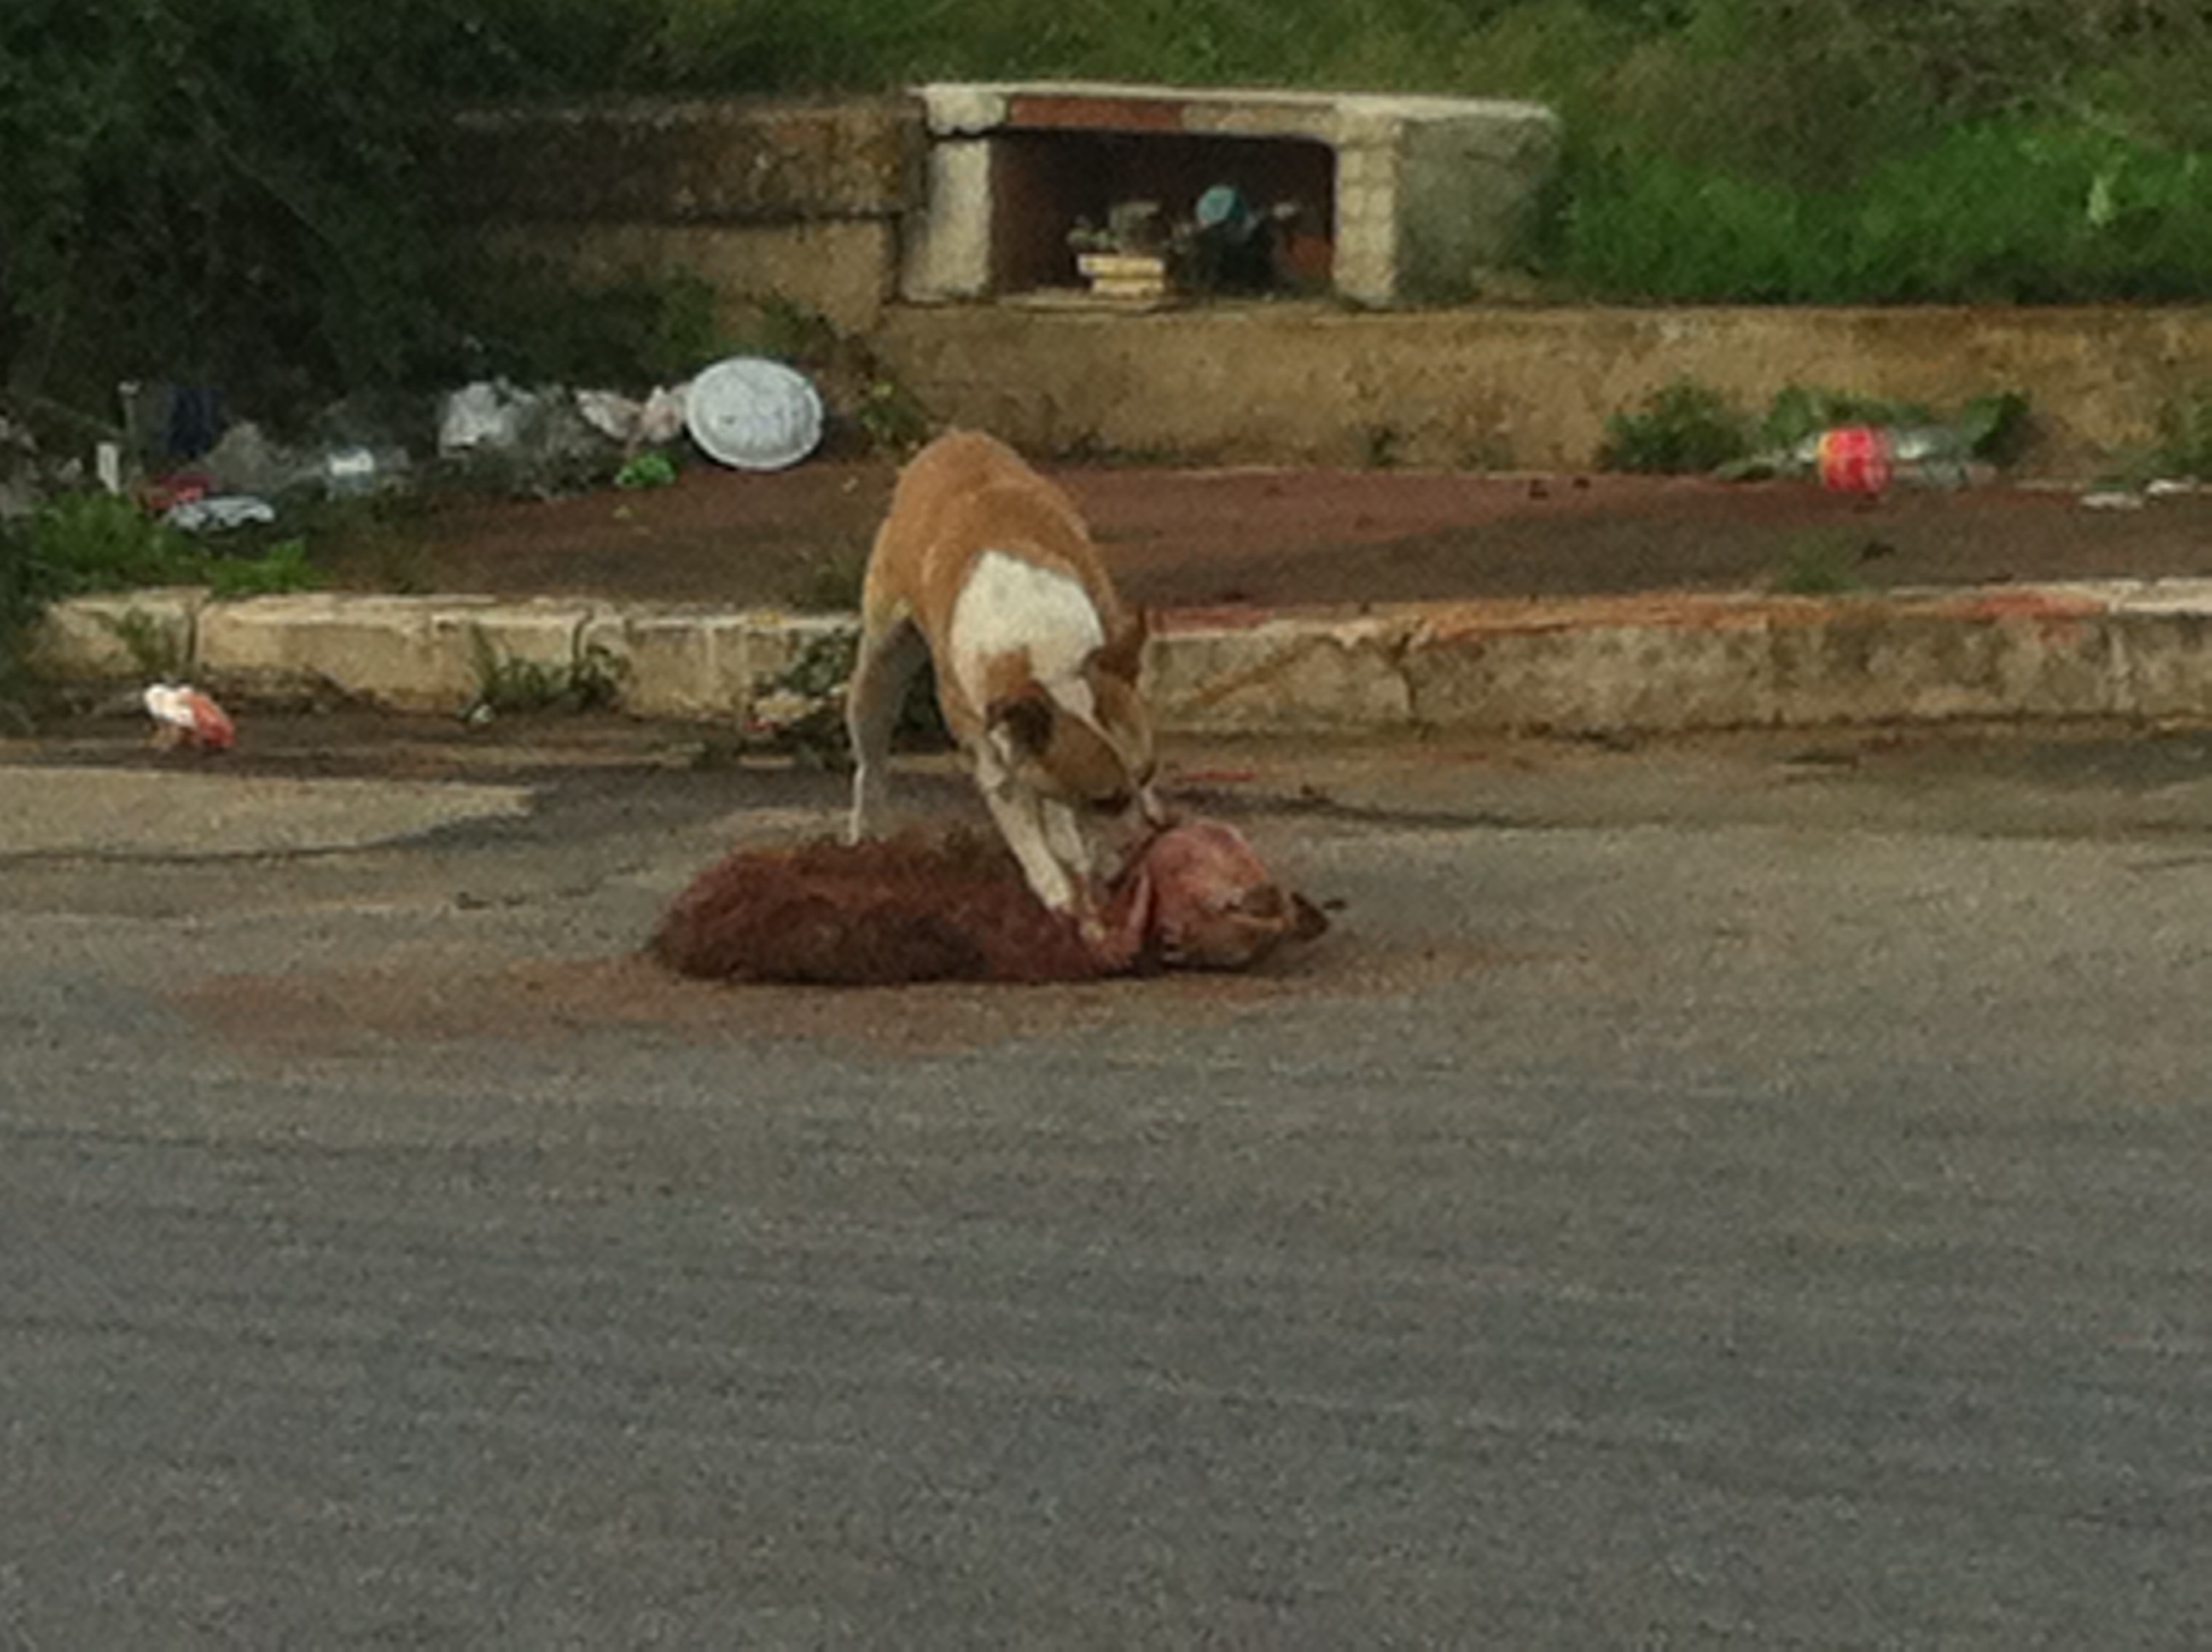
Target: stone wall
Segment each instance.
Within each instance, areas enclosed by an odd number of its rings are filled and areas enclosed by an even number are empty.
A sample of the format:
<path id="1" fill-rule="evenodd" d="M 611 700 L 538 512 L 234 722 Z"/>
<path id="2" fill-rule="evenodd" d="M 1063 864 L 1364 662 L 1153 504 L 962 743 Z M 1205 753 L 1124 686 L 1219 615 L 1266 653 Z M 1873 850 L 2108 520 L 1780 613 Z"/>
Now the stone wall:
<path id="1" fill-rule="evenodd" d="M 1823 387 L 1951 408 L 1980 392 L 2019 389 L 2030 396 L 2037 434 L 2026 468 L 2049 475 L 2084 476 L 2152 436 L 2160 404 L 2212 386 L 2212 308 L 1595 308 L 1503 306 L 1362 314 L 1325 305 L 1245 304 L 1127 315 L 1022 305 L 888 309 L 875 337 L 878 353 L 938 419 L 988 428 L 1035 452 L 1153 456 L 1208 463 L 1401 464 L 1443 468 L 1557 470 L 1590 466 L 1609 418 L 1678 378 L 1705 382 L 1757 412 L 1784 386 Z"/>
<path id="2" fill-rule="evenodd" d="M 454 215 L 501 251 L 543 256 L 592 282 L 635 271 L 684 268 L 711 282 L 733 323 L 747 308 L 772 295 L 805 303 L 848 331 L 873 327 L 894 290 L 901 219 L 921 199 L 923 136 L 917 107 L 903 98 L 818 103 L 728 100 L 475 111 L 459 121 L 441 168 L 441 189 Z"/>

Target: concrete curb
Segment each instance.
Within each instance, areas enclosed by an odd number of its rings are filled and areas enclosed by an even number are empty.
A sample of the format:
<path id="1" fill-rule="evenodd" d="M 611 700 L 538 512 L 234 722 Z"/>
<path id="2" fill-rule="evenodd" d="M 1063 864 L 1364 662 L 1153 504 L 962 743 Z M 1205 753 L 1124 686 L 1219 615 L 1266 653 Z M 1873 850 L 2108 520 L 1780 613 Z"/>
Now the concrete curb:
<path id="1" fill-rule="evenodd" d="M 1677 593 L 1554 600 L 1485 600 L 1334 610 L 1173 610 L 1158 616 L 1146 663 L 1148 691 L 1167 732 L 1325 735 L 1392 730 L 1656 733 L 1732 727 L 2028 717 L 2212 718 L 2212 580 L 2143 580 L 1811 598 Z M 308 594 L 217 604 L 195 590 L 81 598 L 55 608 L 40 638 L 40 659 L 56 676 L 97 681 L 184 674 L 241 703 L 317 691 L 410 712 L 456 712 L 481 690 L 487 660 L 526 667 L 541 683 L 581 670 L 615 678 L 633 715 L 686 719 L 744 718 L 757 708 L 772 677 L 854 630 L 853 618 L 602 600 Z"/>

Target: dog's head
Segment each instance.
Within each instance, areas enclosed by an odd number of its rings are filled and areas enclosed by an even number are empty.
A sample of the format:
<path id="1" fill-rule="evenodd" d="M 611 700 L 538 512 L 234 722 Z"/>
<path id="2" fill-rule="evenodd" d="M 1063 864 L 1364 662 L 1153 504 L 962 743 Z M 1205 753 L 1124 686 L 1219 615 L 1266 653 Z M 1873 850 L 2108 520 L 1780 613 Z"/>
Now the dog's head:
<path id="1" fill-rule="evenodd" d="M 1274 880 L 1246 838 L 1225 823 L 1201 818 L 1181 821 L 1149 837 L 1127 860 L 1116 878 L 1106 922 L 1121 951 L 1175 969 L 1241 969 L 1259 963 L 1285 941 L 1312 939 L 1328 929 L 1327 915 L 1303 897 Z"/>
<path id="2" fill-rule="evenodd" d="M 1030 676 L 991 700 L 985 711 L 986 737 L 1010 774 L 1025 787 L 1092 813 L 1118 816 L 1140 802 L 1151 811 L 1150 788 L 1156 765 L 1151 718 L 1136 688 L 1137 664 L 1147 634 L 1141 616 L 1089 656 L 1074 682 L 1048 685 Z"/>

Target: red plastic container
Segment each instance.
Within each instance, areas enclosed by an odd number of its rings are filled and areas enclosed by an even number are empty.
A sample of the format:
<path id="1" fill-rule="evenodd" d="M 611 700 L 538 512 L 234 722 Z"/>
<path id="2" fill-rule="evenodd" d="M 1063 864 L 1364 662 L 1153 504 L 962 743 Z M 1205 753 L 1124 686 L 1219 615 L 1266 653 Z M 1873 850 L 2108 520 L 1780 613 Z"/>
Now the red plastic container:
<path id="1" fill-rule="evenodd" d="M 1893 445 L 1887 431 L 1870 426 L 1846 426 L 1828 430 L 1820 437 L 1817 448 L 1818 473 L 1824 485 L 1833 491 L 1879 494 L 1887 489 L 1893 478 Z"/>

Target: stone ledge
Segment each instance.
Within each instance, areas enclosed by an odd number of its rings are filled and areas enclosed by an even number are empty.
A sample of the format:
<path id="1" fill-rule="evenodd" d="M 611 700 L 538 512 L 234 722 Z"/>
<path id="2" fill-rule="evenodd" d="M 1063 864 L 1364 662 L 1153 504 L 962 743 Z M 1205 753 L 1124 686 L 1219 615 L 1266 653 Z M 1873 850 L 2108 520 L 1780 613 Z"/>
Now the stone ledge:
<path id="1" fill-rule="evenodd" d="M 2021 717 L 2212 718 L 2212 583 L 2142 581 L 1817 599 L 1683 593 L 1548 602 L 1464 602 L 1338 610 L 1188 610 L 1159 615 L 1146 654 L 1147 690 L 1165 732 L 1342 735 L 1424 727 L 1468 732 L 1671 732 L 1730 727 Z M 788 667 L 810 647 L 851 635 L 854 617 L 635 603 L 315 594 L 213 604 L 194 592 L 151 592 L 68 602 L 54 610 L 38 643 L 39 659 L 60 675 L 106 679 L 148 673 L 118 637 L 116 616 L 138 613 L 180 647 L 179 667 L 240 699 L 313 684 L 403 711 L 455 711 L 482 688 L 483 653 L 552 669 L 602 661 L 619 674 L 625 708 L 636 716 L 702 719 L 745 716 L 763 680 Z"/>
<path id="2" fill-rule="evenodd" d="M 197 656 L 197 629 L 200 615 L 210 601 L 207 591 L 196 587 L 168 587 L 76 598 L 52 606 L 30 649 L 34 668 L 60 677 L 82 680 L 145 679 L 187 669 Z"/>

